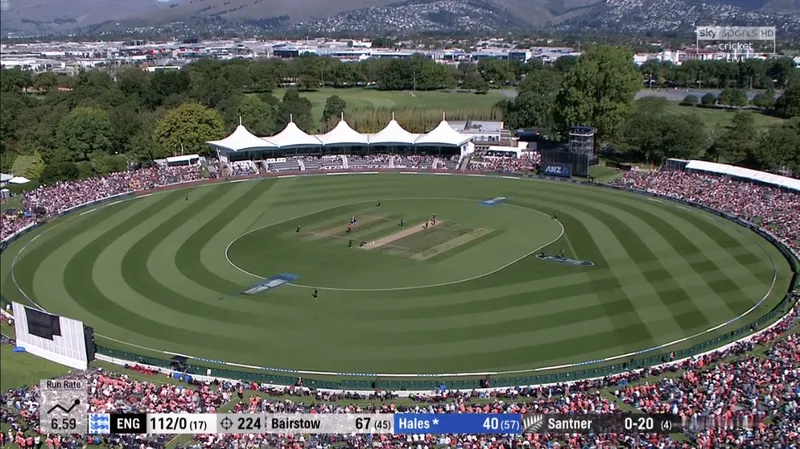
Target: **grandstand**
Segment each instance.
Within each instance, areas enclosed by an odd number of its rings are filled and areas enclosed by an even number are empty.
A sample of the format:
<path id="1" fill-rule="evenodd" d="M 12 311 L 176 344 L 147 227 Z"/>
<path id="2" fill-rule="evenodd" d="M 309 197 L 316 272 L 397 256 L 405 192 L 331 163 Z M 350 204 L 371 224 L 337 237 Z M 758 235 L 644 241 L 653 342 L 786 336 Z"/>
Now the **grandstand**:
<path id="1" fill-rule="evenodd" d="M 273 159 L 287 156 L 310 155 L 350 154 L 362 155 L 379 153 L 420 154 L 440 155 L 445 157 L 462 156 L 473 151 L 472 135 L 459 133 L 443 118 L 437 127 L 425 134 L 416 134 L 406 131 L 394 118 L 379 132 L 372 134 L 361 134 L 352 129 L 342 116 L 341 120 L 330 132 L 320 135 L 310 135 L 300 130 L 294 122 L 290 121 L 282 131 L 273 136 L 257 137 L 240 124 L 233 133 L 224 139 L 208 142 L 217 152 L 219 160 L 224 161 Z"/>
<path id="2" fill-rule="evenodd" d="M 337 392 L 307 389 L 299 377 L 293 387 L 240 382 L 236 379 L 193 380 L 191 385 L 168 379 L 159 373 L 169 370 L 130 361 L 118 374 L 96 369 L 70 375 L 88 379 L 93 386 L 90 394 L 95 411 L 214 413 L 223 410 L 235 413 L 526 413 L 583 413 L 616 414 L 635 411 L 679 416 L 688 427 L 680 437 L 650 434 L 635 436 L 630 434 L 493 436 L 489 435 L 385 436 L 353 435 L 205 435 L 180 439 L 176 447 L 228 448 L 235 447 L 379 447 L 384 449 L 441 446 L 467 449 L 523 447 L 541 449 L 557 447 L 640 447 L 666 449 L 702 448 L 795 449 L 800 441 L 800 338 L 798 332 L 798 294 L 796 290 L 788 298 L 792 308 L 777 323 L 748 335 L 746 340 L 684 360 L 665 360 L 663 365 L 595 379 L 503 389 L 477 388 L 471 391 L 433 390 L 399 398 L 399 391 Z M 688 160 L 684 169 L 626 173 L 612 183 L 617 187 L 700 204 L 759 225 L 796 252 L 800 251 L 800 181 L 731 166 Z M 49 218 L 84 204 L 130 192 L 202 180 L 196 166 L 152 168 L 38 188 L 22 196 L 25 212 L 1 215 L 3 247 L 43 218 L 32 212 L 41 207 Z M 270 172 L 331 170 L 456 169 L 460 156 L 440 157 L 427 156 L 357 155 L 311 157 L 273 156 L 282 139 L 262 145 L 243 135 L 239 127 L 236 139 L 256 146 L 227 149 L 238 155 L 255 156 L 266 168 L 247 158 L 221 164 L 221 171 L 244 177 Z M 37 386 L 6 391 L 0 416 L 8 431 L 0 435 L 0 447 L 78 447 L 86 443 L 128 447 L 165 447 L 175 436 L 104 435 L 99 437 L 55 436 L 37 433 L 40 408 Z M 522 170 L 501 157 L 492 162 L 471 164 L 471 170 Z M 14 319 L 5 313 L 2 320 Z"/>

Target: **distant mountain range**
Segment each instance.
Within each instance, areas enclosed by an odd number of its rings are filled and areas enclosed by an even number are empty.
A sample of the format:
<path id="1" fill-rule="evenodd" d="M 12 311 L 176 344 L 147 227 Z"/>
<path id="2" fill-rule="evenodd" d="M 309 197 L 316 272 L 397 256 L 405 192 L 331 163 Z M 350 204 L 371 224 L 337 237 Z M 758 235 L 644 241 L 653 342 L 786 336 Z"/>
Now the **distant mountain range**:
<path id="1" fill-rule="evenodd" d="M 799 15 L 800 0 L 627 0 L 413 0 L 399 3 L 395 0 L 76 0 L 2 0 L 4 9 L 0 15 L 0 30 L 4 34 L 43 34 L 93 30 L 100 26 L 106 30 L 117 27 L 149 26 L 178 21 L 189 23 L 213 20 L 262 26 L 266 28 L 306 28 L 310 30 L 346 32 L 355 26 L 368 29 L 373 18 L 377 29 L 386 32 L 415 30 L 420 23 L 428 23 L 431 28 L 440 27 L 442 31 L 461 30 L 483 17 L 489 22 L 480 28 L 534 29 L 551 28 L 615 28 L 614 23 L 640 22 L 644 16 L 647 20 L 635 26 L 621 26 L 627 30 L 635 31 L 643 25 L 663 28 L 675 23 L 687 25 L 686 17 L 701 20 L 729 20 L 740 25 L 785 20 L 780 14 Z M 475 16 L 469 21 L 460 20 L 465 16 Z"/>

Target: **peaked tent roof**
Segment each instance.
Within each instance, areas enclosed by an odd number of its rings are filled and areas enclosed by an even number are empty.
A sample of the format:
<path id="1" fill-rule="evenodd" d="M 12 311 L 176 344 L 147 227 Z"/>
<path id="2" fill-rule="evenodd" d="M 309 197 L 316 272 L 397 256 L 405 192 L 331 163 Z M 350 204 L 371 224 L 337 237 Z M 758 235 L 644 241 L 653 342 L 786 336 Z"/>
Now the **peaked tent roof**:
<path id="1" fill-rule="evenodd" d="M 265 138 L 264 139 L 282 148 L 302 146 L 310 146 L 321 145 L 321 141 L 315 137 L 310 135 L 299 129 L 295 123 L 291 120 L 282 131 L 274 136 Z"/>
<path id="2" fill-rule="evenodd" d="M 237 152 L 239 151 L 257 149 L 273 149 L 278 147 L 275 144 L 260 138 L 249 132 L 244 126 L 240 124 L 236 128 L 232 134 L 221 140 L 206 142 L 215 147 Z"/>
<path id="3" fill-rule="evenodd" d="M 342 117 L 342 118 L 332 130 L 325 134 L 316 136 L 324 145 L 356 145 L 354 144 L 364 145 L 368 143 L 368 136 L 365 134 L 360 134 L 351 128 Z"/>
<path id="4" fill-rule="evenodd" d="M 395 119 L 393 118 L 384 129 L 375 134 L 369 135 L 369 144 L 373 145 L 388 144 L 403 144 L 412 145 L 417 138 L 414 134 L 410 133 L 401 127 Z"/>
<path id="5" fill-rule="evenodd" d="M 430 132 L 419 137 L 415 142 L 416 145 L 436 145 L 459 146 L 470 140 L 471 136 L 464 135 L 457 132 L 452 127 L 444 118 L 437 127 Z"/>

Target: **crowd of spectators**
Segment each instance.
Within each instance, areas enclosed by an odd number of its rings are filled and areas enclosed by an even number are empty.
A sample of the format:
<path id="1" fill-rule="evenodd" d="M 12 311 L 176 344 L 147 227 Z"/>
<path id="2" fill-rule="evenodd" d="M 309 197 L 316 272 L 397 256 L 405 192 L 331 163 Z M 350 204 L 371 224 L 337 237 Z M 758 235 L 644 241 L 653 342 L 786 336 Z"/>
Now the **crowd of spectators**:
<path id="1" fill-rule="evenodd" d="M 215 449 L 245 448 L 366 447 L 423 449 L 443 446 L 471 449 L 635 447 L 667 449 L 702 448 L 795 449 L 800 446 L 800 334 L 790 332 L 799 324 L 796 306 L 781 323 L 745 342 L 670 366 L 659 367 L 570 384 L 515 388 L 497 391 L 437 391 L 414 395 L 402 403 L 394 393 L 378 391 L 370 394 L 320 392 L 296 386 L 287 387 L 231 382 L 196 382 L 184 385 L 168 384 L 155 377 L 152 382 L 132 380 L 126 375 L 94 370 L 81 374 L 90 384 L 90 412 L 216 413 L 223 404 L 229 404 L 231 413 L 534 413 L 611 414 L 634 410 L 678 416 L 684 423 L 684 441 L 673 440 L 669 436 L 621 434 L 587 435 L 431 435 L 421 436 L 261 434 L 241 435 L 198 435 L 185 447 Z M 79 448 L 87 441 L 91 444 L 103 443 L 135 449 L 161 448 L 175 436 L 60 436 L 40 434 L 38 423 L 38 387 L 5 391 L 0 419 L 11 428 L 5 437 L 9 447 L 37 447 L 36 442 L 44 443 L 48 448 Z M 129 366 L 135 372 L 159 376 L 145 367 Z"/>
<path id="2" fill-rule="evenodd" d="M 66 210 L 83 204 L 112 196 L 130 192 L 152 189 L 156 187 L 183 182 L 200 180 L 200 172 L 197 166 L 162 167 L 161 166 L 114 173 L 106 176 L 58 183 L 50 186 L 41 186 L 20 195 L 24 210 L 6 213 L 1 216 L 0 241 L 45 217 L 56 215 Z"/>
<path id="3" fill-rule="evenodd" d="M 503 172 L 509 173 L 511 172 L 532 171 L 537 169 L 539 165 L 541 157 L 540 153 L 536 152 L 526 153 L 522 157 L 503 155 L 495 153 L 490 153 L 479 155 L 474 155 L 471 159 L 469 165 L 470 170 L 484 171 Z"/>
<path id="4" fill-rule="evenodd" d="M 682 200 L 694 202 L 736 216 L 767 229 L 796 251 L 800 250 L 800 192 L 794 192 L 767 185 L 737 180 L 729 177 L 697 172 L 664 170 L 648 172 L 628 172 L 614 182 L 619 185 Z"/>

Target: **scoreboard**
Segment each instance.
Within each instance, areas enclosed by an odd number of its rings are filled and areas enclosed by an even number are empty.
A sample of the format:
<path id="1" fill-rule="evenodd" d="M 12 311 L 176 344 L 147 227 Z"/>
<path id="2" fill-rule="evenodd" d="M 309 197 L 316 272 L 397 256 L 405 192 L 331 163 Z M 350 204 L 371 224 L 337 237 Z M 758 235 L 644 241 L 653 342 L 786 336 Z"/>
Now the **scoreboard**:
<path id="1" fill-rule="evenodd" d="M 47 433 L 100 435 L 107 434 L 376 434 L 399 435 L 424 434 L 487 434 L 518 435 L 530 433 L 570 434 L 579 433 L 640 433 L 669 433 L 678 431 L 680 425 L 672 415 L 616 414 L 421 414 L 414 413 L 370 414 L 254 414 L 200 413 L 163 414 L 151 413 L 90 413 L 89 406 L 88 384 L 83 378 L 43 380 L 40 385 L 40 428 Z"/>
<path id="2" fill-rule="evenodd" d="M 519 435 L 530 433 L 568 434 L 583 433 L 668 433 L 677 431 L 679 426 L 669 415 L 601 414 L 568 415 L 558 414 L 523 415 L 519 414 L 278 414 L 101 414 L 89 414 L 86 433 L 98 435 L 107 434 L 381 434 L 394 435 L 431 434 L 440 435 L 463 434 L 486 434 Z M 68 433 L 83 433 L 83 428 L 64 429 Z"/>

